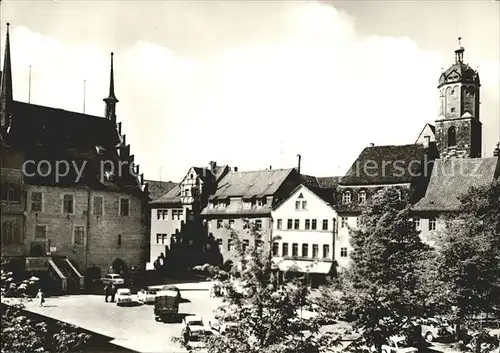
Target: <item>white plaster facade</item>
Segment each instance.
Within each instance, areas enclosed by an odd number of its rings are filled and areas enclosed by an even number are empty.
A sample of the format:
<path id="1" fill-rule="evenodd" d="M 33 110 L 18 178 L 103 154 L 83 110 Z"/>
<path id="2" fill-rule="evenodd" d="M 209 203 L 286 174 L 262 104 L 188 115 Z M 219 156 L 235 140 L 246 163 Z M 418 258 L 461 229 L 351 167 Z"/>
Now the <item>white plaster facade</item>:
<path id="1" fill-rule="evenodd" d="M 274 262 L 291 259 L 301 262 L 309 261 L 311 266 L 315 262 L 330 262 L 334 260 L 337 214 L 331 205 L 301 184 L 287 199 L 272 211 L 273 225 L 272 235 L 273 241 L 271 245 Z M 328 268 L 323 265 L 323 269 Z"/>

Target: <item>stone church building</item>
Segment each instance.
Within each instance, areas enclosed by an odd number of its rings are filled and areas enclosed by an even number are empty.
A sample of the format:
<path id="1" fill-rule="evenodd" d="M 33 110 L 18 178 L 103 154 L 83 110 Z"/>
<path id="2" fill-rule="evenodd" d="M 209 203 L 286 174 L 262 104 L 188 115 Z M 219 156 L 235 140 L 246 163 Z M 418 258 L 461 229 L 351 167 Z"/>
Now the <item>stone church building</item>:
<path id="1" fill-rule="evenodd" d="M 44 275 L 59 281 L 62 289 L 82 286 L 84 272 L 91 268 L 105 274 L 113 266 L 114 271 L 126 273 L 132 267 L 145 268 L 146 212 L 148 197 L 147 188 L 122 131 L 122 122 L 117 123 L 116 106 L 118 102 L 114 90 L 113 53 L 111 59 L 109 96 L 105 100 L 105 113 L 103 117 L 95 116 L 17 101 L 13 99 L 13 82 L 11 64 L 9 30 L 7 26 L 4 61 L 1 76 L 0 106 L 1 128 L 1 201 L 2 213 L 1 228 L 2 256 L 18 259 L 24 271 Z"/>

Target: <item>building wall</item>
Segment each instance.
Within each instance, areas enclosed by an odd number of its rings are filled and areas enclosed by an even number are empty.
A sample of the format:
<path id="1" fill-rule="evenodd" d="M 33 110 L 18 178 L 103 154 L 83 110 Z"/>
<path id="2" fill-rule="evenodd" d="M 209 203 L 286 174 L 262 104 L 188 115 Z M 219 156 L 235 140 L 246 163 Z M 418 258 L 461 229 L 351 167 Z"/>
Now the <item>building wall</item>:
<path id="1" fill-rule="evenodd" d="M 418 212 L 420 213 L 415 213 L 413 219 L 416 224 L 416 228 L 420 233 L 421 240 L 431 246 L 436 246 L 436 241 L 440 233 L 446 229 L 446 224 L 442 217 L 442 213 L 438 212 L 428 212 L 422 213 Z"/>
<path id="2" fill-rule="evenodd" d="M 338 220 L 337 218 L 338 232 L 335 244 L 335 259 L 340 269 L 347 267 L 349 263 L 350 255 L 352 248 L 350 244 L 350 228 L 353 229 L 357 228 L 358 218 L 363 210 L 364 204 L 360 198 L 360 194 L 365 195 L 365 202 L 378 193 L 383 191 L 386 187 L 394 187 L 399 190 L 403 199 L 409 199 L 410 195 L 410 189 L 411 185 L 406 183 L 401 184 L 383 185 L 368 185 L 356 186 L 344 185 L 339 187 L 338 192 L 337 206 Z M 344 194 L 350 192 L 350 202 L 345 203 Z"/>
<path id="3" fill-rule="evenodd" d="M 25 204 L 23 178 L 21 169 L 1 168 L 1 182 L 0 189 L 1 195 L 0 199 L 1 207 L 1 229 L 0 227 L 2 250 L 6 255 L 19 256 L 24 255 L 24 210 Z"/>
<path id="4" fill-rule="evenodd" d="M 255 240 L 248 227 L 249 224 L 260 221 L 261 225 L 261 237 L 267 247 L 271 238 L 272 221 L 270 208 L 267 206 L 272 204 L 272 197 L 267 197 L 266 206 L 262 208 L 256 207 L 247 209 L 243 206 L 245 202 L 240 198 L 232 198 L 229 200 L 230 204 L 225 208 L 238 209 L 243 210 L 240 212 L 230 213 L 212 214 L 204 217 L 208 226 L 209 236 L 213 236 L 219 244 L 220 251 L 223 257 L 223 261 L 234 260 L 236 255 L 234 245 L 229 242 L 231 232 L 229 228 L 231 223 L 233 231 L 237 231 L 240 241 L 247 241 L 250 246 L 255 246 Z M 210 205 L 207 207 L 215 207 Z"/>
<path id="5" fill-rule="evenodd" d="M 182 222 L 186 222 L 186 210 L 180 205 L 166 205 L 162 207 L 152 206 L 150 211 L 151 217 L 150 247 L 150 261 L 147 265 L 147 269 L 152 269 L 154 262 L 161 253 L 166 254 L 166 246 L 170 247 L 172 236 L 180 232 Z M 178 215 L 180 211 L 182 214 Z"/>
<path id="6" fill-rule="evenodd" d="M 297 258 L 313 259 L 313 246 L 318 245 L 318 254 L 316 258 L 330 260 L 334 260 L 335 237 L 337 217 L 336 211 L 320 198 L 304 187 L 300 187 L 293 195 L 272 212 L 273 224 L 273 230 L 272 235 L 273 239 L 276 237 L 282 238 L 274 241 L 278 246 L 278 252 L 275 258 L 292 257 L 293 243 L 298 244 L 298 254 Z M 323 257 L 323 246 L 328 245 L 328 253 L 326 257 Z M 307 244 L 308 250 L 307 254 L 302 254 L 303 244 Z M 288 248 L 288 254 L 283 254 L 283 244 L 287 244 Z M 313 220 L 316 221 L 316 229 L 313 229 Z M 326 229 L 323 228 L 323 221 L 326 220 Z M 306 220 L 308 220 L 309 227 L 306 230 Z M 298 221 L 298 229 L 296 229 L 296 221 Z M 288 229 L 291 222 L 292 229 Z M 306 203 L 305 208 L 303 203 L 305 200 Z"/>
<path id="7" fill-rule="evenodd" d="M 105 271 L 118 258 L 122 260 L 129 266 L 143 267 L 145 231 L 146 230 L 141 199 L 127 194 L 103 191 L 96 191 L 79 188 L 46 187 L 42 186 L 27 185 L 26 250 L 28 254 L 34 245 L 40 245 L 44 250 L 52 255 L 63 255 L 77 262 L 81 270 L 95 265 Z M 33 211 L 32 198 L 35 192 L 42 192 L 42 212 Z M 73 195 L 73 213 L 63 213 L 63 203 L 64 195 Z M 129 215 L 120 215 L 120 202 L 121 198 L 129 200 Z M 46 227 L 46 238 L 36 238 L 36 225 Z M 79 244 L 75 231 L 75 227 L 84 227 L 84 240 Z M 99 215 L 95 201 L 95 197 L 102 197 L 103 212 Z"/>

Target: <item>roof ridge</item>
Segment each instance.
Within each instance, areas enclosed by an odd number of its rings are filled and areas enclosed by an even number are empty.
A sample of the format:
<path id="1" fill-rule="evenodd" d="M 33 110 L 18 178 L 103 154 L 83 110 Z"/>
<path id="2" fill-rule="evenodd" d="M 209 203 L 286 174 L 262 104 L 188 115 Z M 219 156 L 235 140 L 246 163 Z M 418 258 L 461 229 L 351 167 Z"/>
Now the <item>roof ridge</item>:
<path id="1" fill-rule="evenodd" d="M 80 116 L 84 116 L 101 119 L 107 121 L 111 121 L 104 117 L 95 115 L 88 114 L 70 110 L 65 109 L 61 108 L 53 107 L 42 105 L 24 102 L 16 100 L 12 102 L 19 104 L 19 103 L 24 105 L 31 106 L 35 108 L 40 107 L 38 108 L 43 108 L 47 109 L 60 111 L 78 115 Z"/>
<path id="2" fill-rule="evenodd" d="M 294 169 L 295 168 L 281 168 L 279 169 L 266 169 L 258 170 L 242 171 L 238 170 L 238 171 L 231 170 L 229 173 L 250 173 L 263 172 L 267 172 L 284 171 L 290 171 Z"/>

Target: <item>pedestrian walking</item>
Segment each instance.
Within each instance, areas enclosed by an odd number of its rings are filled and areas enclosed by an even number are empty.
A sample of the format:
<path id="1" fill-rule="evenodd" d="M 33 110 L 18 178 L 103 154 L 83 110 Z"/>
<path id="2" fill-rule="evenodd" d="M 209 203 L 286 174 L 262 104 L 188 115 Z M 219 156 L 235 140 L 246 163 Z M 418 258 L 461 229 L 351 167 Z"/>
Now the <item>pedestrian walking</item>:
<path id="1" fill-rule="evenodd" d="M 105 300 L 105 302 L 108 302 L 108 297 L 110 297 L 110 285 L 108 284 L 106 284 L 104 288 Z"/>
<path id="2" fill-rule="evenodd" d="M 36 296 L 36 300 L 38 301 L 39 305 L 39 307 L 43 307 L 43 305 L 45 301 L 44 294 L 42 290 L 43 289 L 39 289 Z"/>
<path id="3" fill-rule="evenodd" d="M 110 287 L 111 295 L 111 302 L 115 302 L 116 288 L 117 287 L 113 284 L 111 284 L 111 289 Z"/>

